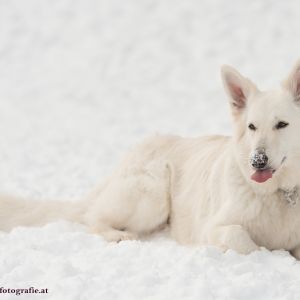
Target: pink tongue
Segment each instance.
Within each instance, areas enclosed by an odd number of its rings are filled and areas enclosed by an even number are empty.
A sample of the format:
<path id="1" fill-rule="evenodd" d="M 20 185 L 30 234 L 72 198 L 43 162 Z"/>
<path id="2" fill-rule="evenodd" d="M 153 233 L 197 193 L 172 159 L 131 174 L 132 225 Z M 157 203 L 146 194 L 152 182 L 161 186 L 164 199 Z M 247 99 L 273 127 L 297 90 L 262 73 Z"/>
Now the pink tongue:
<path id="1" fill-rule="evenodd" d="M 259 183 L 262 183 L 266 181 L 272 177 L 272 170 L 266 169 L 268 170 L 256 171 L 253 175 L 252 173 L 251 179 Z"/>

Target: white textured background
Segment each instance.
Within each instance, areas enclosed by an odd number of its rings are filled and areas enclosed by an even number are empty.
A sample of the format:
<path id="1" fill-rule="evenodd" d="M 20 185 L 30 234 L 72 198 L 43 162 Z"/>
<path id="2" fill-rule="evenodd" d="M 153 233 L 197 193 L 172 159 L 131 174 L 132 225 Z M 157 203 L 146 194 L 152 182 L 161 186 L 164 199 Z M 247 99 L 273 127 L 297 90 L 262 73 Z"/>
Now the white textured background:
<path id="1" fill-rule="evenodd" d="M 233 65 L 264 88 L 276 85 L 284 78 L 293 64 L 300 56 L 300 1 L 254 0 L 250 1 L 204 0 L 72 0 L 0 0 L 0 190 L 8 193 L 47 199 L 80 198 L 111 171 L 128 148 L 144 137 L 154 132 L 179 134 L 189 136 L 214 133 L 230 134 L 231 129 L 229 112 L 219 76 L 220 65 L 224 63 Z M 300 266 L 285 252 L 268 253 L 267 251 L 244 257 L 231 252 L 224 255 L 211 248 L 186 249 L 163 237 L 158 237 L 148 242 L 125 242 L 118 245 L 107 245 L 101 238 L 89 235 L 75 225 L 63 223 L 56 223 L 40 229 L 17 229 L 9 234 L 0 234 L 0 284 L 8 287 L 45 286 L 51 288 L 50 299 L 264 299 L 300 299 Z"/>

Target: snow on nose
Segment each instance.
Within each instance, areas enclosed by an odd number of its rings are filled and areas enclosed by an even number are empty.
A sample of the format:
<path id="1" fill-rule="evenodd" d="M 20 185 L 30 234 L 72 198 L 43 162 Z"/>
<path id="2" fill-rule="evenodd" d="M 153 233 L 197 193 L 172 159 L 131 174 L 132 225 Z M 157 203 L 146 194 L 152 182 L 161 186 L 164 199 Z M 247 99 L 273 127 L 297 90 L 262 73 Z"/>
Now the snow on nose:
<path id="1" fill-rule="evenodd" d="M 263 169 L 267 166 L 268 161 L 268 157 L 266 154 L 264 149 L 256 149 L 252 156 L 250 160 L 250 162 L 253 168 L 262 170 Z"/>

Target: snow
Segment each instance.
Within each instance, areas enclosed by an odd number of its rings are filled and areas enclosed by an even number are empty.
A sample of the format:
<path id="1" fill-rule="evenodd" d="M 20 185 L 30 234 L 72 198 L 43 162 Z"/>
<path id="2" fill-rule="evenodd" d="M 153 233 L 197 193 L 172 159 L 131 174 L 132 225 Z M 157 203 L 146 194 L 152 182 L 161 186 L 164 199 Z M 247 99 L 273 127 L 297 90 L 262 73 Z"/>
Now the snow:
<path id="1" fill-rule="evenodd" d="M 245 0 L 232 3 L 225 0 L 180 1 L 176 0 L 100 0 L 23 0 L 0 1 L 0 183 L 0 190 L 6 193 L 43 199 L 69 199 L 75 201 L 85 195 L 112 170 L 126 150 L 144 137 L 154 132 L 169 133 L 191 136 L 214 133 L 231 134 L 229 110 L 219 76 L 220 64 L 232 64 L 264 88 L 277 85 L 286 75 L 299 56 L 299 29 L 300 5 L 298 1 Z M 284 251 L 262 251 L 243 256 L 231 251 L 223 254 L 213 247 L 191 248 L 181 246 L 169 238 L 167 231 L 140 241 L 128 241 L 117 244 L 106 243 L 101 237 L 87 233 L 82 226 L 61 221 L 41 228 L 17 228 L 10 233 L 0 233 L 0 285 L 7 288 L 48 288 L 50 292 L 42 296 L 24 295 L 18 297 L 28 299 L 178 299 L 300 299 L 300 263 Z M 16 299 L 14 294 L 6 294 L 4 299 Z"/>

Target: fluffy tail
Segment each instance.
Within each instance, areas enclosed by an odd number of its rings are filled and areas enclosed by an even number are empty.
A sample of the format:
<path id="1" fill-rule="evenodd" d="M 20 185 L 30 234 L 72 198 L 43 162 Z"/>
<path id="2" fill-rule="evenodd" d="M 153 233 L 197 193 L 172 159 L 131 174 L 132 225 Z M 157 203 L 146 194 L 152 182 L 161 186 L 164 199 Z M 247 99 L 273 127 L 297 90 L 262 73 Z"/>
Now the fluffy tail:
<path id="1" fill-rule="evenodd" d="M 19 198 L 8 196 L 0 196 L 0 231 L 9 231 L 13 228 L 19 226 L 41 226 L 47 223 L 59 220 L 66 220 L 74 222 L 82 223 L 82 215 L 84 212 L 83 202 L 57 201 L 39 201 Z"/>

